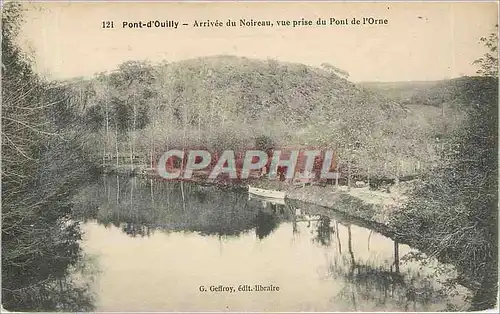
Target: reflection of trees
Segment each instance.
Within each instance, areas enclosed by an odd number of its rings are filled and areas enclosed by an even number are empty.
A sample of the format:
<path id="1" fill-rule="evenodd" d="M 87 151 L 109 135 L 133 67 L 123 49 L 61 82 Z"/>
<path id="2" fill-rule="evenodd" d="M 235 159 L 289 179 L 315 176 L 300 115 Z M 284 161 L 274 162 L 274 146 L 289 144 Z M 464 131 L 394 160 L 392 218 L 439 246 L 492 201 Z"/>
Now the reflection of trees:
<path id="1" fill-rule="evenodd" d="M 100 223 L 106 226 L 111 224 L 121 228 L 124 232 L 132 236 L 148 236 L 153 230 L 172 231 L 190 231 L 208 235 L 234 236 L 257 227 L 259 235 L 264 235 L 272 230 L 265 231 L 270 225 L 274 229 L 279 221 L 288 218 L 284 205 L 268 203 L 263 209 L 261 201 L 248 200 L 248 194 L 228 191 L 212 186 L 202 186 L 194 184 L 184 183 L 182 191 L 179 182 L 156 182 L 148 180 L 121 178 L 117 182 L 108 178 L 106 182 L 106 189 L 101 188 L 105 178 L 100 184 L 86 187 L 75 200 L 77 214 L 84 219 L 96 219 Z M 117 199 L 106 197 L 110 194 L 117 195 Z"/>
<path id="2" fill-rule="evenodd" d="M 2 306 L 12 311 L 94 311 L 94 296 L 91 292 L 90 284 L 96 272 L 92 262 L 85 259 L 79 251 L 78 243 L 67 235 L 58 240 L 59 248 L 53 248 L 54 243 L 49 240 L 47 245 L 39 247 L 39 258 L 29 262 L 30 270 L 22 275 L 17 276 L 15 281 L 2 282 Z M 80 276 L 79 280 L 75 280 L 75 275 Z M 46 251 L 48 246 L 52 251 Z"/>
<path id="3" fill-rule="evenodd" d="M 179 183 L 155 181 L 152 187 L 150 180 L 131 180 L 123 177 L 119 183 L 123 197 L 118 204 L 113 197 L 108 198 L 109 192 L 114 195 L 116 187 L 114 180 L 109 180 L 105 192 L 98 186 L 91 186 L 84 189 L 76 201 L 78 213 L 83 217 L 96 220 L 102 224 L 112 223 L 120 227 L 123 232 L 131 236 L 147 236 L 156 229 L 166 232 L 179 231 L 192 231 L 207 235 L 228 236 L 237 235 L 255 228 L 256 237 L 262 240 L 272 233 L 281 221 L 293 219 L 295 211 L 288 203 L 284 205 L 258 199 L 248 199 L 247 193 L 237 193 L 226 191 L 216 187 L 209 187 L 190 184 L 184 184 L 184 204 Z M 313 240 L 323 246 L 330 247 L 334 246 L 335 256 L 329 269 L 331 275 L 342 279 L 345 284 L 336 297 L 346 299 L 356 309 L 367 303 L 375 304 L 372 309 L 379 307 L 390 308 L 421 309 L 435 302 L 442 302 L 443 293 L 433 287 L 434 279 L 425 277 L 416 272 L 407 271 L 402 273 L 399 268 L 399 243 L 394 243 L 394 257 L 389 266 L 380 267 L 379 263 L 363 260 L 357 254 L 351 226 L 352 222 L 332 216 L 320 215 L 320 219 L 311 224 L 314 230 Z M 342 236 L 347 236 L 344 243 L 344 247 L 340 246 Z M 301 214 L 305 217 L 312 217 L 316 220 L 317 215 Z M 338 229 L 342 227 L 348 232 L 340 234 Z"/>
<path id="4" fill-rule="evenodd" d="M 379 262 L 368 261 L 360 259 L 356 254 L 352 229 L 352 223 L 358 225 L 357 221 L 346 219 L 341 215 L 337 215 L 333 212 L 328 216 L 320 214 L 320 219 L 313 225 L 314 233 L 313 241 L 328 247 L 335 245 L 335 254 L 329 269 L 330 275 L 336 278 L 342 278 L 345 284 L 336 298 L 347 300 L 355 311 L 362 310 L 362 306 L 369 302 L 373 304 L 367 307 L 371 310 L 379 308 L 392 308 L 403 308 L 407 310 L 425 307 L 437 302 L 442 302 L 446 297 L 446 293 L 442 288 L 436 289 L 433 284 L 437 282 L 435 278 L 423 276 L 418 272 L 408 270 L 402 274 L 400 270 L 399 242 L 394 241 L 393 257 L 388 266 L 380 266 Z M 306 205 L 295 202 L 293 206 L 297 208 L 308 208 L 308 213 L 322 213 L 315 205 Z M 344 226 L 347 238 L 346 249 L 342 251 L 341 235 L 339 231 L 339 226 Z M 367 247 L 370 251 L 369 243 L 373 232 L 369 232 Z"/>
<path id="5" fill-rule="evenodd" d="M 94 310 L 93 302 L 93 298 L 88 292 L 90 287 L 85 285 L 79 286 L 67 279 L 59 278 L 61 279 L 50 279 L 34 286 L 29 286 L 20 290 L 12 290 L 6 289 L 2 296 L 5 307 L 10 310 L 16 310 L 16 308 L 10 307 L 9 303 L 15 303 L 18 299 L 23 301 L 22 311 L 51 311 L 55 310 L 64 311 L 81 311 L 88 312 Z"/>
<path id="6" fill-rule="evenodd" d="M 399 244 L 394 241 L 394 260 L 388 270 L 382 266 L 378 266 L 372 262 L 368 261 L 363 261 L 356 257 L 352 244 L 352 238 L 350 225 L 347 226 L 348 244 L 348 252 L 335 257 L 330 267 L 329 273 L 336 278 L 343 278 L 345 284 L 341 291 L 336 297 L 350 302 L 355 310 L 363 310 L 358 308 L 364 302 L 371 302 L 375 303 L 375 307 L 370 308 L 373 310 L 378 307 L 388 308 L 389 304 L 393 303 L 394 308 L 403 308 L 406 310 L 415 310 L 417 306 L 425 308 L 431 304 L 443 301 L 446 296 L 443 290 L 435 288 L 433 278 L 426 277 L 417 272 L 408 270 L 407 272 L 401 273 L 399 267 Z"/>
<path id="7" fill-rule="evenodd" d="M 313 241 L 317 242 L 324 246 L 330 246 L 332 241 L 332 234 L 336 232 L 335 231 L 330 225 L 331 220 L 330 217 L 326 216 L 321 216 L 317 224 L 316 233 L 315 237 L 314 237 Z"/>
<path id="8" fill-rule="evenodd" d="M 133 237 L 140 236 L 142 237 L 146 236 L 150 236 L 151 232 L 151 231 L 150 227 L 146 225 L 127 222 L 126 222 L 122 224 L 121 228 L 124 233 Z"/>
<path id="9" fill-rule="evenodd" d="M 255 219 L 255 223 L 256 229 L 255 231 L 258 238 L 262 239 L 266 237 L 277 227 L 279 222 L 276 216 L 269 213 L 264 212 L 261 210 L 259 210 Z"/>
<path id="10" fill-rule="evenodd" d="M 72 311 L 92 310 L 92 299 L 85 286 L 78 286 L 70 280 L 69 276 L 73 267 L 83 258 L 83 253 L 79 243 L 81 239 L 81 231 L 78 223 L 69 218 L 72 207 L 70 200 L 53 192 L 54 196 L 41 203 L 38 208 L 33 210 L 32 214 L 24 220 L 19 220 L 17 224 L 8 226 L 2 225 L 2 304 L 7 310 L 22 311 L 52 311 L 56 309 Z M 66 195 L 71 195 L 69 190 L 79 187 L 77 185 L 70 185 L 56 192 Z M 18 228 L 21 232 L 13 232 L 11 228 Z M 37 193 L 41 190 L 36 190 L 32 193 Z"/>

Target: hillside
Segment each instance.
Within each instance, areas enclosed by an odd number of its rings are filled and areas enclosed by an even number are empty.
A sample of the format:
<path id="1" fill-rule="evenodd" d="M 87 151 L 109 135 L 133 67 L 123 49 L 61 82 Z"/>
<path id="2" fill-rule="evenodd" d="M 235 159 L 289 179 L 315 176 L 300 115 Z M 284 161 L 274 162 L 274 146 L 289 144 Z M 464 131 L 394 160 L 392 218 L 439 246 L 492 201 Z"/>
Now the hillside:
<path id="1" fill-rule="evenodd" d="M 409 173 L 414 172 L 417 161 L 430 162 L 435 159 L 434 152 L 428 150 L 428 143 L 432 138 L 432 127 L 422 129 L 409 110 L 397 102 L 346 80 L 329 71 L 300 64 L 279 62 L 274 60 L 259 60 L 229 56 L 215 56 L 154 65 L 145 62 L 133 61 L 124 63 L 113 73 L 104 73 L 93 79 L 69 84 L 72 90 L 78 90 L 74 94 L 83 96 L 75 99 L 75 108 L 80 108 L 86 126 L 96 137 L 96 154 L 136 151 L 145 155 L 157 155 L 172 146 L 200 146 L 216 149 L 240 149 L 254 145 L 257 138 L 266 138 L 277 146 L 308 145 L 335 148 L 343 160 L 351 162 L 358 172 L 384 173 L 388 176 L 394 176 L 401 172 L 400 165 L 406 159 Z"/>
<path id="2" fill-rule="evenodd" d="M 337 122 L 341 116 L 347 115 L 353 118 L 365 118 L 365 122 L 372 124 L 397 116 L 405 111 L 397 103 L 388 100 L 375 93 L 361 89 L 354 84 L 328 71 L 299 64 L 283 63 L 272 60 L 258 60 L 228 56 L 217 56 L 189 60 L 168 64 L 162 64 L 154 66 L 144 62 L 129 62 L 124 64 L 115 72 L 90 82 L 82 82 L 83 85 L 92 85 L 91 89 L 101 89 L 101 93 L 91 100 L 90 107 L 86 105 L 86 110 L 93 111 L 102 109 L 104 98 L 116 107 L 122 107 L 126 104 L 115 103 L 133 97 L 140 107 L 147 107 L 149 112 L 168 110 L 174 118 L 173 122 L 182 124 L 186 122 L 194 126 L 232 121 L 242 122 L 263 121 L 281 121 L 287 124 L 304 125 L 314 119 L 323 118 Z"/>
<path id="3" fill-rule="evenodd" d="M 176 84 L 185 86 L 185 95 L 189 101 L 194 103 L 217 100 L 219 107 L 224 104 L 229 105 L 228 109 L 237 115 L 249 119 L 281 119 L 286 123 L 306 122 L 319 113 L 338 115 L 344 113 L 346 106 L 348 111 L 365 110 L 365 115 L 371 115 L 373 119 L 382 118 L 388 118 L 401 111 L 401 107 L 377 94 L 360 89 L 353 83 L 341 78 L 333 73 L 318 68 L 310 67 L 301 64 L 287 63 L 270 60 L 265 61 L 231 56 L 215 56 L 188 60 L 175 63 L 159 68 L 160 75 L 166 77 L 175 77 Z"/>
<path id="4" fill-rule="evenodd" d="M 454 106 L 464 103 L 479 102 L 486 101 L 480 97 L 484 93 L 477 93 L 478 90 L 484 90 L 488 92 L 495 88 L 495 84 L 487 77 L 462 77 L 447 80 L 433 81 L 387 82 L 364 82 L 357 85 L 380 94 L 392 100 L 405 105 L 419 105 L 440 106 L 444 103 Z"/>

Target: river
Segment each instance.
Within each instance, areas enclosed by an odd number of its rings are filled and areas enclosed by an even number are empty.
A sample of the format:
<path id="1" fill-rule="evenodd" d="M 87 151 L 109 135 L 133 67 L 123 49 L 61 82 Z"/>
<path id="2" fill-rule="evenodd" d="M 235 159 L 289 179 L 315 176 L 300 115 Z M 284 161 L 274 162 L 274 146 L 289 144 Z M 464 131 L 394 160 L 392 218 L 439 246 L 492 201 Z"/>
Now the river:
<path id="1" fill-rule="evenodd" d="M 81 243 L 89 263 L 93 263 L 93 281 L 89 286 L 95 296 L 96 311 L 371 311 L 438 311 L 465 305 L 462 296 L 450 294 L 441 284 L 453 271 L 436 273 L 436 269 L 447 269 L 446 265 L 429 262 L 424 264 L 405 258 L 419 252 L 404 244 L 400 244 L 361 223 L 338 214 L 334 209 L 324 210 L 329 215 L 321 214 L 310 205 L 294 201 L 274 202 L 249 196 L 246 192 L 226 190 L 210 186 L 107 176 L 81 190 L 75 201 L 74 213 L 82 220 L 83 239 Z M 271 291 L 258 291 L 260 286 L 265 287 Z"/>

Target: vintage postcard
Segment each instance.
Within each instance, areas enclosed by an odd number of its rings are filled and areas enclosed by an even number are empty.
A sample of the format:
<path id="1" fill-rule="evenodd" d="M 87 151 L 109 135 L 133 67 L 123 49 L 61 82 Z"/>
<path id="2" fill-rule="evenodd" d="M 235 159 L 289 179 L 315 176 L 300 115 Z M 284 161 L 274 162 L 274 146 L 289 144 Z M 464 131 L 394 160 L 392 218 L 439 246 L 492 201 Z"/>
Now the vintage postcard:
<path id="1" fill-rule="evenodd" d="M 133 312 L 417 312 L 498 310 L 498 1 L 443 2 L 116 2 L 10 1 L 2 5 L 1 267 L 2 311 Z"/>

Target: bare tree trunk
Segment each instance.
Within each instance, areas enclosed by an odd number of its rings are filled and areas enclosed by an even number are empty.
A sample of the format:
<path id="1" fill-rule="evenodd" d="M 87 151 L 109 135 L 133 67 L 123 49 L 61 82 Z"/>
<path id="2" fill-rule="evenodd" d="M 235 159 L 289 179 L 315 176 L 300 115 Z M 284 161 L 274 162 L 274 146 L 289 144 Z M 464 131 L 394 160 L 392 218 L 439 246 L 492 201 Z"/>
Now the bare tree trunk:
<path id="1" fill-rule="evenodd" d="M 185 155 L 185 142 L 186 132 L 187 116 L 187 112 L 185 104 L 184 106 L 184 116 L 183 135 L 183 158 Z M 182 199 L 183 201 L 183 207 L 184 211 L 186 209 L 185 202 L 185 196 L 184 189 L 183 180 L 180 181 Z M 184 163 L 182 159 L 181 164 L 181 175 L 183 174 L 184 170 Z"/>
<path id="2" fill-rule="evenodd" d="M 394 241 L 394 262 L 396 274 L 400 272 L 399 265 L 399 243 L 396 241 Z"/>
<path id="3" fill-rule="evenodd" d="M 109 110 L 107 100 L 105 103 L 106 125 L 106 147 L 109 142 Z"/>
<path id="4" fill-rule="evenodd" d="M 119 177 L 117 173 L 116 177 L 117 187 L 116 199 L 116 203 L 119 204 L 120 187 Z"/>
<path id="5" fill-rule="evenodd" d="M 212 121 L 213 115 L 212 111 L 213 105 L 213 101 L 212 99 L 210 103 L 209 118 L 209 125 L 212 125 Z"/>
<path id="6" fill-rule="evenodd" d="M 201 117 L 202 116 L 198 115 L 198 138 L 200 141 L 201 137 Z"/>
<path id="7" fill-rule="evenodd" d="M 368 237 L 367 246 L 367 250 L 370 251 L 370 241 L 373 231 L 374 230 L 370 230 L 369 236 Z"/>
<path id="8" fill-rule="evenodd" d="M 153 169 L 153 156 L 154 148 L 155 147 L 153 147 L 150 152 L 150 167 L 148 168 Z M 152 145 L 154 146 L 154 144 Z"/>
<path id="9" fill-rule="evenodd" d="M 109 181 L 110 182 L 106 176 L 107 188 L 107 201 L 108 203 L 110 202 L 111 190 L 110 185 Z"/>
<path id="10" fill-rule="evenodd" d="M 133 120 L 132 135 L 131 140 L 132 138 L 132 158 L 136 157 L 135 156 L 135 140 L 136 124 L 137 108 L 136 103 L 134 100 L 133 109 Z M 132 159 L 131 161 L 133 165 L 134 163 L 134 159 Z"/>
<path id="11" fill-rule="evenodd" d="M 350 191 L 351 187 L 351 161 L 349 157 L 348 164 L 348 184 L 347 182 L 348 186 L 348 191 Z"/>
<path id="12" fill-rule="evenodd" d="M 129 148 L 130 162 L 129 160 L 130 164 L 131 170 L 133 170 L 133 157 L 132 153 L 133 155 L 132 150 L 132 141 L 130 138 L 129 144 Z"/>
<path id="13" fill-rule="evenodd" d="M 367 175 L 367 182 L 368 188 L 370 185 L 370 179 L 371 175 L 371 171 L 369 168 Z"/>
<path id="14" fill-rule="evenodd" d="M 104 152 L 106 156 L 109 144 L 109 115 L 108 102 L 106 98 L 105 103 L 105 116 L 106 122 L 105 120 L 106 126 L 106 138 L 104 142 Z"/>
<path id="15" fill-rule="evenodd" d="M 118 139 L 118 126 L 116 123 L 115 130 L 115 143 L 116 161 L 116 176 L 117 188 L 116 199 L 116 203 L 119 204 L 119 200 L 120 188 L 118 172 L 119 162 L 119 158 Z"/>
<path id="16" fill-rule="evenodd" d="M 104 143 L 103 153 L 102 164 L 103 168 L 105 167 L 106 155 L 106 147 Z"/>
<path id="17" fill-rule="evenodd" d="M 153 189 L 154 191 L 153 184 L 154 184 L 153 179 L 150 179 L 150 189 L 151 203 L 153 207 L 154 205 L 154 196 Z"/>
<path id="18" fill-rule="evenodd" d="M 116 169 L 118 172 L 119 161 L 119 157 L 118 140 L 118 127 L 116 124 L 115 131 L 115 144 L 116 160 Z"/>
<path id="19" fill-rule="evenodd" d="M 337 190 L 339 186 L 339 158 L 335 158 L 338 160 L 336 160 L 335 169 L 336 174 L 335 179 L 335 186 Z"/>
<path id="20" fill-rule="evenodd" d="M 134 177 L 129 180 L 130 184 L 130 203 L 131 209 L 133 209 L 135 213 L 135 207 L 134 209 L 133 207 L 133 201 L 134 187 L 134 183 L 135 177 Z"/>
<path id="21" fill-rule="evenodd" d="M 102 181 L 103 179 L 103 183 L 104 191 L 105 195 L 108 195 L 107 190 L 107 177 L 105 176 L 103 176 Z M 108 200 L 109 202 L 109 197 Z"/>
<path id="22" fill-rule="evenodd" d="M 402 161 L 399 155 L 396 164 L 396 175 L 395 182 L 395 186 L 397 189 L 399 185 L 399 181 L 401 169 L 401 163 Z"/>
<path id="23" fill-rule="evenodd" d="M 338 243 L 339 254 L 342 254 L 342 247 L 340 239 L 339 230 L 339 225 L 338 221 L 335 221 L 336 229 L 336 235 Z"/>
<path id="24" fill-rule="evenodd" d="M 150 163 L 150 169 L 154 168 L 153 167 L 153 162 L 155 150 L 154 137 L 154 131 L 156 126 L 154 121 L 153 120 L 151 135 L 151 146 Z"/>
<path id="25" fill-rule="evenodd" d="M 185 199 L 184 187 L 183 182 L 185 181 L 181 180 L 180 181 L 181 193 L 183 204 L 183 210 L 187 209 L 186 208 Z"/>
<path id="26" fill-rule="evenodd" d="M 352 238 L 351 229 L 351 225 L 349 225 L 347 226 L 348 234 L 348 249 L 351 259 L 352 267 L 354 268 L 356 264 L 355 259 L 352 248 Z"/>

